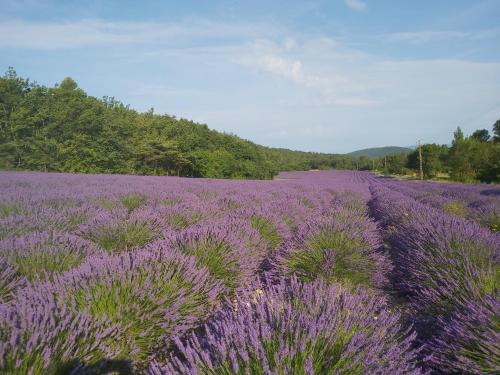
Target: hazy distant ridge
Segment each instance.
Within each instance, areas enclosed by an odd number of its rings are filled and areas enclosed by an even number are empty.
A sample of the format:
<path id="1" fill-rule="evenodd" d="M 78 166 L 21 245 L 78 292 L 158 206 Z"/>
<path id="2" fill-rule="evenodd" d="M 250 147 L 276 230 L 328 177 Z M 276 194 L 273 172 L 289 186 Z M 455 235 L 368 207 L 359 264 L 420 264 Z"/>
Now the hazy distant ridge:
<path id="1" fill-rule="evenodd" d="M 412 149 L 406 147 L 392 146 L 388 146 L 384 147 L 379 147 L 363 149 L 351 152 L 345 155 L 353 156 L 357 157 L 364 156 L 371 158 L 377 158 L 392 155 L 403 153 L 407 153 L 412 151 Z"/>

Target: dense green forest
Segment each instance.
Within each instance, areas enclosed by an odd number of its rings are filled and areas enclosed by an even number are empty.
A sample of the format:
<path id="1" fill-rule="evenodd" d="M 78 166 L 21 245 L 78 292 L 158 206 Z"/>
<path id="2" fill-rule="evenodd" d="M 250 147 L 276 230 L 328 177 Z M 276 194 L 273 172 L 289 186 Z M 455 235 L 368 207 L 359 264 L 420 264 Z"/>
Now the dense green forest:
<path id="1" fill-rule="evenodd" d="M 465 136 L 460 127 L 457 128 L 450 146 L 434 144 L 423 144 L 421 148 L 423 177 L 427 179 L 437 177 L 445 173 L 452 181 L 467 182 L 500 182 L 500 119 L 493 126 L 493 135 L 486 129 L 478 129 L 469 136 Z M 404 175 L 409 173 L 420 174 L 420 161 L 419 150 L 417 149 L 409 153 L 384 157 L 376 160 L 373 168 L 389 174 L 395 174 Z"/>
<path id="2" fill-rule="evenodd" d="M 368 168 L 368 161 L 342 155 L 304 152 L 264 147 L 232 135 L 211 130 L 205 125 L 167 115 L 155 114 L 153 110 L 143 113 L 138 112 L 110 97 L 99 99 L 88 95 L 70 78 L 66 78 L 52 89 L 18 76 L 14 69 L 10 68 L 0 80 L 0 169 L 98 173 L 114 173 L 156 175 L 169 175 L 222 178 L 246 178 L 267 179 L 284 170 L 303 170 L 319 168 L 349 169 L 362 166 Z"/>

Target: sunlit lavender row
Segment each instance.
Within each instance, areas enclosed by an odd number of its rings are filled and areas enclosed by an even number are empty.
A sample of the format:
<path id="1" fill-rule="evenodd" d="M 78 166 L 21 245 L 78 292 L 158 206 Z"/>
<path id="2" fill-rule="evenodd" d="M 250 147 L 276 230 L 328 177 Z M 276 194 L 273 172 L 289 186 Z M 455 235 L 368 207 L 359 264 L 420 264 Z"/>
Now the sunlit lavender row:
<path id="1" fill-rule="evenodd" d="M 283 172 L 275 181 L 248 181 L 109 175 L 91 175 L 40 173 L 0 173 L 0 372 L 8 374 L 95 374 L 110 371 L 152 374 L 411 374 L 438 373 L 491 374 L 500 372 L 499 281 L 500 236 L 498 230 L 500 188 L 486 185 L 452 185 L 385 180 L 366 172 L 342 171 Z"/>

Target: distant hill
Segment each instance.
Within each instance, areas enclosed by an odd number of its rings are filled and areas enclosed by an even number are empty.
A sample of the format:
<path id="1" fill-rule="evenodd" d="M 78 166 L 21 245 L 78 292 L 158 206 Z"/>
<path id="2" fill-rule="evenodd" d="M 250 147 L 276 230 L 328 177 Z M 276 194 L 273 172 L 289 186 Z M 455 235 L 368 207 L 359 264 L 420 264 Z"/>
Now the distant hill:
<path id="1" fill-rule="evenodd" d="M 381 147 L 369 148 L 355 151 L 345 154 L 347 155 L 356 157 L 365 156 L 369 158 L 377 158 L 392 155 L 403 153 L 407 153 L 412 151 L 412 149 L 407 147 L 391 146 L 387 146 L 385 147 Z"/>

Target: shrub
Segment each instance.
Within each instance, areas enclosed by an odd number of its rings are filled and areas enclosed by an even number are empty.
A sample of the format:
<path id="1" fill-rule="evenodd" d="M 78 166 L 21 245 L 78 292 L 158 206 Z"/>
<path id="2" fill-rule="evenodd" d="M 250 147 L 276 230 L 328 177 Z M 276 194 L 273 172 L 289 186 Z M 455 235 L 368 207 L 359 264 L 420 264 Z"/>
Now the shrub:
<path id="1" fill-rule="evenodd" d="M 7 239 L 0 242 L 0 257 L 6 260 L 12 267 L 16 269 L 16 273 L 30 281 L 51 278 L 53 274 L 63 272 L 82 263 L 91 254 L 96 253 L 97 249 L 92 243 L 76 236 L 61 232 L 33 232 L 24 236 Z"/>
<path id="2" fill-rule="evenodd" d="M 15 268 L 11 266 L 8 262 L 2 259 L 0 262 L 0 304 L 9 300 L 14 297 L 17 289 L 25 286 L 26 282 L 25 278 L 19 276 Z"/>
<path id="3" fill-rule="evenodd" d="M 270 248 L 274 250 L 278 248 L 281 244 L 283 240 L 282 236 L 278 232 L 271 221 L 261 216 L 253 215 L 250 220 L 252 225 L 260 234 L 264 240 L 268 242 Z"/>
<path id="4" fill-rule="evenodd" d="M 137 367 L 159 349 L 168 344 L 172 336 L 181 334 L 195 327 L 199 320 L 207 316 L 207 312 L 216 307 L 222 291 L 220 283 L 210 276 L 207 269 L 197 265 L 195 260 L 172 250 L 161 241 L 147 251 L 128 252 L 115 255 L 105 255 L 91 258 L 85 263 L 61 276 L 56 277 L 50 288 L 58 302 L 63 304 L 76 314 L 86 314 L 105 328 L 116 327 L 114 338 L 103 343 L 109 352 L 115 353 L 111 360 L 131 360 Z M 90 332 L 96 342 L 102 343 L 102 339 L 96 334 Z M 96 357 L 90 357 L 91 361 L 100 360 Z"/>
<path id="5" fill-rule="evenodd" d="M 357 213 L 341 209 L 328 218 L 318 219 L 300 227 L 295 237 L 279 255 L 276 262 L 278 271 L 283 275 L 296 274 L 299 279 L 306 281 L 312 281 L 319 277 L 331 282 L 340 282 L 352 285 L 361 284 L 367 286 L 384 287 L 387 281 L 385 276 L 390 269 L 390 263 L 380 251 L 381 243 L 377 233 L 377 229 L 373 222 Z"/>
<path id="6" fill-rule="evenodd" d="M 110 323 L 106 324 L 94 320 L 88 314 L 76 312 L 57 299 L 49 285 L 45 285 L 35 288 L 27 288 L 9 303 L 0 304 L 0 373 L 19 375 L 29 374 L 33 375 L 64 374 L 76 371 L 85 364 L 98 364 L 102 359 L 115 357 L 118 353 L 105 344 L 113 341 L 118 331 L 117 326 Z"/>
<path id="7" fill-rule="evenodd" d="M 95 218 L 87 225 L 83 225 L 78 232 L 81 236 L 94 242 L 103 249 L 109 252 L 119 252 L 133 248 L 140 248 L 160 237 L 162 228 L 161 222 L 152 215 L 148 217 L 148 215 L 136 215 L 129 218 L 114 217 L 104 214 Z"/>
<path id="8" fill-rule="evenodd" d="M 498 317 L 500 316 L 500 306 L 497 298 L 488 297 L 478 302 L 467 302 L 447 321 L 440 323 L 445 328 L 443 333 L 427 344 L 427 352 L 431 353 L 428 360 L 433 368 L 438 372 L 473 374 L 490 374 L 497 373 L 500 368 L 500 342 L 499 338 L 500 324 Z"/>
<path id="9" fill-rule="evenodd" d="M 339 373 L 360 374 L 372 373 L 389 374 L 419 374 L 414 363 L 415 352 L 410 348 L 413 335 L 401 331 L 398 314 L 389 313 L 385 308 L 384 301 L 361 290 L 352 295 L 339 285 L 329 285 L 321 281 L 302 283 L 293 278 L 290 283 L 282 281 L 278 284 L 260 286 L 239 297 L 235 305 L 230 305 L 207 324 L 203 335 L 193 333 L 184 341 L 177 339 L 176 343 L 179 354 L 171 357 L 167 364 L 153 363 L 150 368 L 151 374 L 335 374 Z"/>
<path id="10" fill-rule="evenodd" d="M 121 203 L 127 208 L 129 213 L 142 206 L 146 203 L 148 199 L 146 195 L 135 193 L 130 193 L 120 197 L 120 199 Z"/>
<path id="11" fill-rule="evenodd" d="M 448 215 L 439 210 L 417 203 L 412 199 L 374 186 L 375 198 L 373 202 L 374 212 L 386 219 L 388 233 L 388 239 L 395 268 L 393 282 L 402 297 L 408 300 L 408 315 L 416 327 L 419 341 L 425 344 L 423 352 L 432 358 L 424 363 L 446 373 L 474 373 L 481 373 L 481 369 L 492 365 L 485 357 L 491 352 L 498 353 L 498 346 L 490 343 L 499 337 L 491 331 L 498 331 L 498 297 L 500 237 L 475 223 L 456 216 Z M 395 212 L 403 213 L 398 217 Z M 467 314 L 474 314 L 468 319 Z M 496 316 L 490 311 L 496 311 Z"/>
<path id="12" fill-rule="evenodd" d="M 178 233 L 171 234 L 167 238 L 172 247 L 187 255 L 194 256 L 199 264 L 206 267 L 212 276 L 222 281 L 225 287 L 231 291 L 244 284 L 255 277 L 260 263 L 265 255 L 255 246 L 258 242 L 258 234 L 250 228 L 245 221 L 226 218 L 206 225 L 200 225 L 188 228 Z"/>

